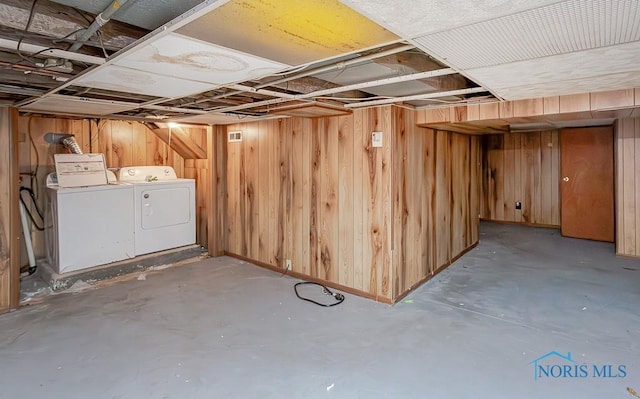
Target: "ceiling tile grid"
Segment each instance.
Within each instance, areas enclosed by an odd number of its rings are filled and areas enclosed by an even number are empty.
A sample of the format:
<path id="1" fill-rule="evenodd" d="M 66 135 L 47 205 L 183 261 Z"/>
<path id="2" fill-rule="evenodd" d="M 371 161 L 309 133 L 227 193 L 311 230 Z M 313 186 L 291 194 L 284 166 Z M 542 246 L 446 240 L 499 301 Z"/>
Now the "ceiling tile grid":
<path id="1" fill-rule="evenodd" d="M 640 3 L 636 0 L 571 0 L 461 27 L 416 38 L 415 41 L 428 52 L 444 60 L 452 66 L 463 70 L 502 64 L 627 43 L 640 40 Z"/>

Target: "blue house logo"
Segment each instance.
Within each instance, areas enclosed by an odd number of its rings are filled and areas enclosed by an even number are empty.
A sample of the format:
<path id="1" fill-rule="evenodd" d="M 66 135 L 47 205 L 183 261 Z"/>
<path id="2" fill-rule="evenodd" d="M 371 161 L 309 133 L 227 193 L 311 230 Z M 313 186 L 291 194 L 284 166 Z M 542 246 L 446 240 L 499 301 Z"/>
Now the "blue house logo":
<path id="1" fill-rule="evenodd" d="M 581 363 L 576 362 L 572 357 L 570 351 L 565 355 L 556 351 L 551 351 L 539 357 L 528 363 L 528 365 L 533 365 L 534 373 L 534 380 L 543 379 L 560 379 L 569 378 L 573 379 L 598 378 L 624 378 L 627 376 L 626 365 L 622 365 L 605 364 L 601 365 Z"/>
<path id="2" fill-rule="evenodd" d="M 529 364 L 534 366 L 534 379 L 536 380 L 540 377 L 547 377 L 558 378 L 568 370 L 570 372 L 576 362 L 572 358 L 570 352 L 567 352 L 566 356 L 556 351 L 552 351 L 539 357 L 530 362 Z M 553 360 L 558 363 L 551 363 L 551 360 Z"/>

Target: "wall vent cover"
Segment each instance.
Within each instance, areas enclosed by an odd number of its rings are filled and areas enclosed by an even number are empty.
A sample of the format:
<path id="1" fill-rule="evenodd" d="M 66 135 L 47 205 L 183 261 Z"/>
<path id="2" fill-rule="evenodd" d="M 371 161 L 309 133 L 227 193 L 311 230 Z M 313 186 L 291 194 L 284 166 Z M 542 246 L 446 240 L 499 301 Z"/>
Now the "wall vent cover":
<path id="1" fill-rule="evenodd" d="M 228 133 L 228 142 L 238 142 L 242 141 L 242 131 L 233 131 Z"/>

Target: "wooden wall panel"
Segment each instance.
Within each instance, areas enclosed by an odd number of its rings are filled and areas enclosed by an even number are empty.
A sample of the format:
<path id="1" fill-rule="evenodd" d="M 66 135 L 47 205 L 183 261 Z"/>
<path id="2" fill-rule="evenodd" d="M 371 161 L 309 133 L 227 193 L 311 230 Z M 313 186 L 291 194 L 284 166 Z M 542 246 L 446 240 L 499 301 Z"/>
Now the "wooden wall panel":
<path id="1" fill-rule="evenodd" d="M 436 172 L 435 179 L 436 189 L 436 200 L 434 206 L 435 232 L 434 230 L 435 246 L 436 265 L 446 264 L 451 258 L 451 195 L 451 134 L 443 131 L 436 131 Z"/>
<path id="2" fill-rule="evenodd" d="M 364 110 L 360 147 L 355 151 L 362 151 L 363 162 L 360 168 L 356 167 L 356 178 L 363 182 L 362 188 L 363 206 L 361 210 L 367 212 L 362 215 L 364 223 L 363 236 L 363 286 L 366 291 L 377 297 L 390 298 L 392 294 L 389 284 L 389 278 L 391 274 L 390 247 L 390 226 L 388 218 L 391 208 L 391 198 L 390 154 L 392 139 L 392 107 L 381 107 Z M 383 131 L 383 148 L 375 148 L 371 146 L 371 135 L 372 131 Z"/>
<path id="3" fill-rule="evenodd" d="M 17 109 L 6 107 L 0 107 L 0 314 L 19 307 L 20 265 L 20 226 L 18 202 L 19 195 L 18 178 L 19 169 L 18 160 L 19 149 L 18 140 L 18 113 Z"/>
<path id="4" fill-rule="evenodd" d="M 468 223 L 469 223 L 471 234 L 469 243 L 472 245 L 479 241 L 479 224 L 482 199 L 482 144 L 481 137 L 473 136 L 470 141 L 471 157 L 470 167 L 472 176 L 470 182 L 470 211 Z"/>
<path id="5" fill-rule="evenodd" d="M 416 285 L 429 278 L 472 245 L 478 241 L 478 234 L 481 176 L 481 140 L 476 137 L 416 127 L 412 112 L 397 108 L 393 149 L 393 245 L 394 297 L 399 297 Z"/>
<path id="6" fill-rule="evenodd" d="M 269 201 L 270 206 L 268 224 L 270 233 L 269 236 L 269 250 L 267 263 L 272 264 L 278 267 L 282 267 L 283 263 L 282 243 L 284 239 L 284 231 L 285 227 L 281 220 L 282 205 L 283 197 L 283 168 L 286 166 L 282 164 L 280 156 L 280 145 L 285 142 L 283 137 L 286 133 L 281 131 L 281 120 L 275 122 L 271 121 L 261 122 L 261 127 L 267 124 L 270 137 L 268 151 L 269 160 L 270 188 L 270 195 L 273 196 L 273 201 Z"/>
<path id="7" fill-rule="evenodd" d="M 520 136 L 515 134 L 503 135 L 503 151 L 502 155 L 503 169 L 499 172 L 502 179 L 503 194 L 501 199 L 510 199 L 515 198 L 520 191 L 516 191 L 516 183 L 521 183 L 519 163 L 517 172 L 516 169 L 516 144 L 519 153 L 520 145 L 520 141 L 517 139 L 517 145 L 515 138 Z M 521 219 L 521 211 L 516 212 L 515 205 L 515 201 L 498 201 L 499 206 L 504 202 L 503 211 L 503 218 L 506 220 L 516 220 L 516 216 Z M 510 173 L 504 173 L 504 171 L 513 171 Z"/>
<path id="8" fill-rule="evenodd" d="M 540 160 L 541 156 L 540 138 L 540 134 L 527 134 L 522 137 L 521 153 L 523 154 L 523 166 L 521 170 L 521 179 L 523 183 L 524 189 L 522 193 L 523 197 L 523 205 L 522 214 L 524 223 L 535 224 L 541 209 L 540 181 L 541 169 L 541 164 Z"/>
<path id="9" fill-rule="evenodd" d="M 481 142 L 479 138 L 416 127 L 416 114 L 409 110 L 389 106 L 356 111 L 351 115 L 311 119 L 291 118 L 250 123 L 228 127 L 234 130 L 258 130 L 258 168 L 252 167 L 255 162 L 245 139 L 243 153 L 239 152 L 237 143 L 227 143 L 228 214 L 229 238 L 226 252 L 282 270 L 286 259 L 292 259 L 294 273 L 351 289 L 374 299 L 392 301 L 432 275 L 477 241 L 480 183 Z M 237 209 L 246 209 L 253 200 L 258 204 L 258 235 L 244 234 L 249 241 L 258 241 L 258 254 L 251 252 L 252 242 L 245 246 L 237 244 L 244 228 L 252 228 L 249 218 L 243 221 Z M 371 147 L 372 131 L 383 131 L 383 147 Z M 255 181 L 259 187 L 253 199 L 245 187 Z"/>
<path id="10" fill-rule="evenodd" d="M 640 257 L 640 161 L 637 156 L 640 152 L 640 118 L 626 118 L 617 120 L 615 130 L 616 190 L 616 252 L 621 255 Z"/>
<path id="11" fill-rule="evenodd" d="M 207 137 L 207 150 L 210 175 L 209 179 L 210 185 L 210 190 L 206 193 L 211 196 L 208 200 L 208 221 L 207 225 L 208 239 L 208 252 L 210 256 L 220 256 L 224 254 L 227 238 L 227 234 L 225 222 L 227 213 L 227 145 L 226 126 L 215 126 L 208 129 L 209 133 Z"/>
<path id="12" fill-rule="evenodd" d="M 240 175 L 241 163 L 241 154 L 242 142 L 228 142 L 227 148 L 227 217 L 225 218 L 227 241 L 225 249 L 235 253 L 242 253 L 241 239 L 242 229 L 240 215 L 240 202 L 242 198 L 241 192 L 242 190 Z"/>
<path id="13" fill-rule="evenodd" d="M 353 137 L 354 144 L 353 159 L 353 176 L 354 220 L 354 229 L 353 252 L 354 262 L 353 266 L 354 272 L 353 283 L 352 287 L 358 290 L 365 292 L 365 281 L 368 281 L 365 276 L 365 264 L 364 260 L 365 246 L 365 236 L 367 228 L 365 226 L 365 215 L 367 211 L 363 188 L 367 182 L 362 176 L 362 168 L 364 164 L 366 143 L 366 137 L 369 133 L 365 133 L 365 119 L 368 115 L 363 112 L 355 112 L 353 115 L 354 126 Z"/>
<path id="14" fill-rule="evenodd" d="M 487 193 L 485 204 L 484 212 L 491 215 L 498 220 L 504 219 L 504 156 L 504 136 L 500 135 L 490 135 L 485 138 L 485 150 L 483 154 L 483 162 L 486 166 L 484 170 L 483 179 L 484 192 Z"/>
<path id="15" fill-rule="evenodd" d="M 471 193 L 470 186 L 471 180 L 470 149 L 470 138 L 458 134 L 451 134 L 451 224 L 450 246 L 451 256 L 459 254 L 467 248 L 470 237 L 470 227 L 467 222 L 470 218 L 470 209 L 469 200 Z"/>
<path id="16" fill-rule="evenodd" d="M 338 149 L 337 153 L 338 173 L 338 218 L 339 222 L 338 227 L 338 266 L 340 273 L 338 280 L 339 283 L 346 286 L 354 286 L 354 253 L 353 248 L 355 229 L 355 219 L 354 214 L 355 208 L 361 205 L 354 203 L 353 187 L 354 181 L 354 121 L 352 117 L 340 118 L 340 124 L 338 132 Z"/>
<path id="17" fill-rule="evenodd" d="M 244 187 L 241 191 L 245 199 L 244 203 L 246 204 L 242 211 L 241 224 L 243 228 L 241 232 L 242 236 L 242 250 L 249 257 L 254 258 L 258 256 L 259 209 L 256 197 L 258 191 L 259 163 L 259 138 L 258 129 L 254 126 L 248 126 L 243 132 L 244 162 L 245 173 L 244 174 Z"/>
<path id="18" fill-rule="evenodd" d="M 390 215 L 384 216 L 385 197 L 390 205 L 391 106 L 379 109 L 358 111 L 351 115 L 316 119 L 290 118 L 257 122 L 231 126 L 232 130 L 257 131 L 258 167 L 251 167 L 255 162 L 247 151 L 247 139 L 243 140 L 244 154 L 238 151 L 238 143 L 228 143 L 227 176 L 228 182 L 227 221 L 229 238 L 225 251 L 282 269 L 287 258 L 292 260 L 293 272 L 352 288 L 363 292 L 372 297 L 391 300 L 390 277 Z M 248 240 L 246 248 L 237 243 L 248 220 L 242 221 L 239 210 L 253 200 L 257 206 L 257 235 L 245 235 Z M 370 131 L 386 129 L 387 134 L 384 148 L 371 148 L 370 143 Z M 246 186 L 254 182 L 258 186 L 254 198 L 247 195 Z M 257 253 L 250 251 L 257 242 Z"/>
<path id="19" fill-rule="evenodd" d="M 483 160 L 482 171 L 483 195 L 481 217 L 488 220 L 502 221 L 549 226 L 560 226 L 559 171 L 558 131 L 547 131 L 545 132 L 513 133 L 502 135 L 491 135 L 483 137 Z M 514 204 L 518 201 L 522 203 L 522 210 L 516 210 Z"/>

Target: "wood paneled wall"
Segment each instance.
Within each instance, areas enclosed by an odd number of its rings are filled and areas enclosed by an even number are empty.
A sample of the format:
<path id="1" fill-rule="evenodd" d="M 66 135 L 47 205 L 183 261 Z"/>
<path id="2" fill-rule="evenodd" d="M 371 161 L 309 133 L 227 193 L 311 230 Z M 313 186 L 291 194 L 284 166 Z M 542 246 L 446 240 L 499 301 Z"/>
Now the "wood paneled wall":
<path id="1" fill-rule="evenodd" d="M 209 176 L 210 198 L 207 223 L 208 241 L 207 249 L 210 256 L 219 256 L 223 255 L 228 241 L 226 224 L 227 214 L 227 129 L 226 126 L 217 125 L 210 128 L 210 133 L 207 137 L 207 150 L 210 175 Z"/>
<path id="2" fill-rule="evenodd" d="M 196 228 L 197 242 L 203 245 L 207 245 L 207 210 L 208 174 L 209 166 L 207 160 L 183 159 L 144 125 L 136 122 L 97 120 L 79 120 L 37 117 L 21 117 L 19 121 L 20 143 L 20 169 L 23 186 L 32 187 L 38 196 L 39 205 L 44 209 L 46 198 L 45 178 L 48 173 L 54 171 L 54 162 L 53 155 L 58 152 L 67 152 L 62 146 L 52 145 L 44 141 L 44 135 L 49 132 L 66 133 L 74 134 L 83 152 L 104 153 L 108 168 L 115 168 L 136 165 L 171 165 L 179 177 L 196 179 Z M 183 128 L 193 141 L 206 150 L 207 146 L 207 128 Z M 43 257 L 45 253 L 43 233 L 35 231 L 32 236 L 36 257 Z M 28 174 L 37 172 L 37 178 L 31 178 Z"/>
<path id="3" fill-rule="evenodd" d="M 616 122 L 615 134 L 616 188 L 616 252 L 621 255 L 640 257 L 640 118 L 623 118 Z"/>
<path id="4" fill-rule="evenodd" d="M 0 107 L 0 314 L 18 307 L 19 297 L 20 265 L 19 261 L 20 247 L 20 222 L 18 209 L 18 131 L 17 127 L 18 121 L 18 112 L 16 108 Z"/>
<path id="5" fill-rule="evenodd" d="M 382 148 L 371 148 L 370 132 L 374 130 L 391 131 L 392 109 L 388 107 L 357 112 L 353 115 L 320 119 L 288 118 L 230 126 L 228 131 L 243 130 L 243 141 L 227 143 L 227 252 L 283 269 L 286 259 L 291 259 L 293 272 L 352 288 L 375 298 L 393 298 L 390 286 L 390 213 L 383 210 L 391 204 L 390 154 L 392 141 L 388 135 Z"/>
<path id="6" fill-rule="evenodd" d="M 393 247 L 395 272 L 394 291 L 400 295 L 433 275 L 478 241 L 478 226 L 479 222 L 481 138 L 417 127 L 413 111 L 398 109 L 393 149 L 393 164 L 394 172 L 393 189 L 394 201 L 393 208 L 394 232 Z"/>
<path id="7" fill-rule="evenodd" d="M 477 241 L 477 225 L 479 186 L 479 165 L 480 143 L 478 138 L 415 127 L 414 112 L 389 106 L 355 111 L 353 115 L 314 119 L 292 118 L 265 121 L 229 126 L 228 131 L 243 130 L 243 142 L 227 142 L 227 185 L 226 252 L 283 269 L 286 259 L 291 259 L 294 273 L 350 288 L 365 296 L 390 303 Z M 371 147 L 371 131 L 383 131 L 383 147 Z"/>
<path id="8" fill-rule="evenodd" d="M 558 131 L 515 133 L 483 136 L 482 179 L 483 191 L 481 213 L 482 218 L 488 220 L 512 222 L 535 225 L 560 226 L 559 170 L 560 164 L 558 138 Z M 517 201 L 522 202 L 522 210 L 514 209 Z"/>

